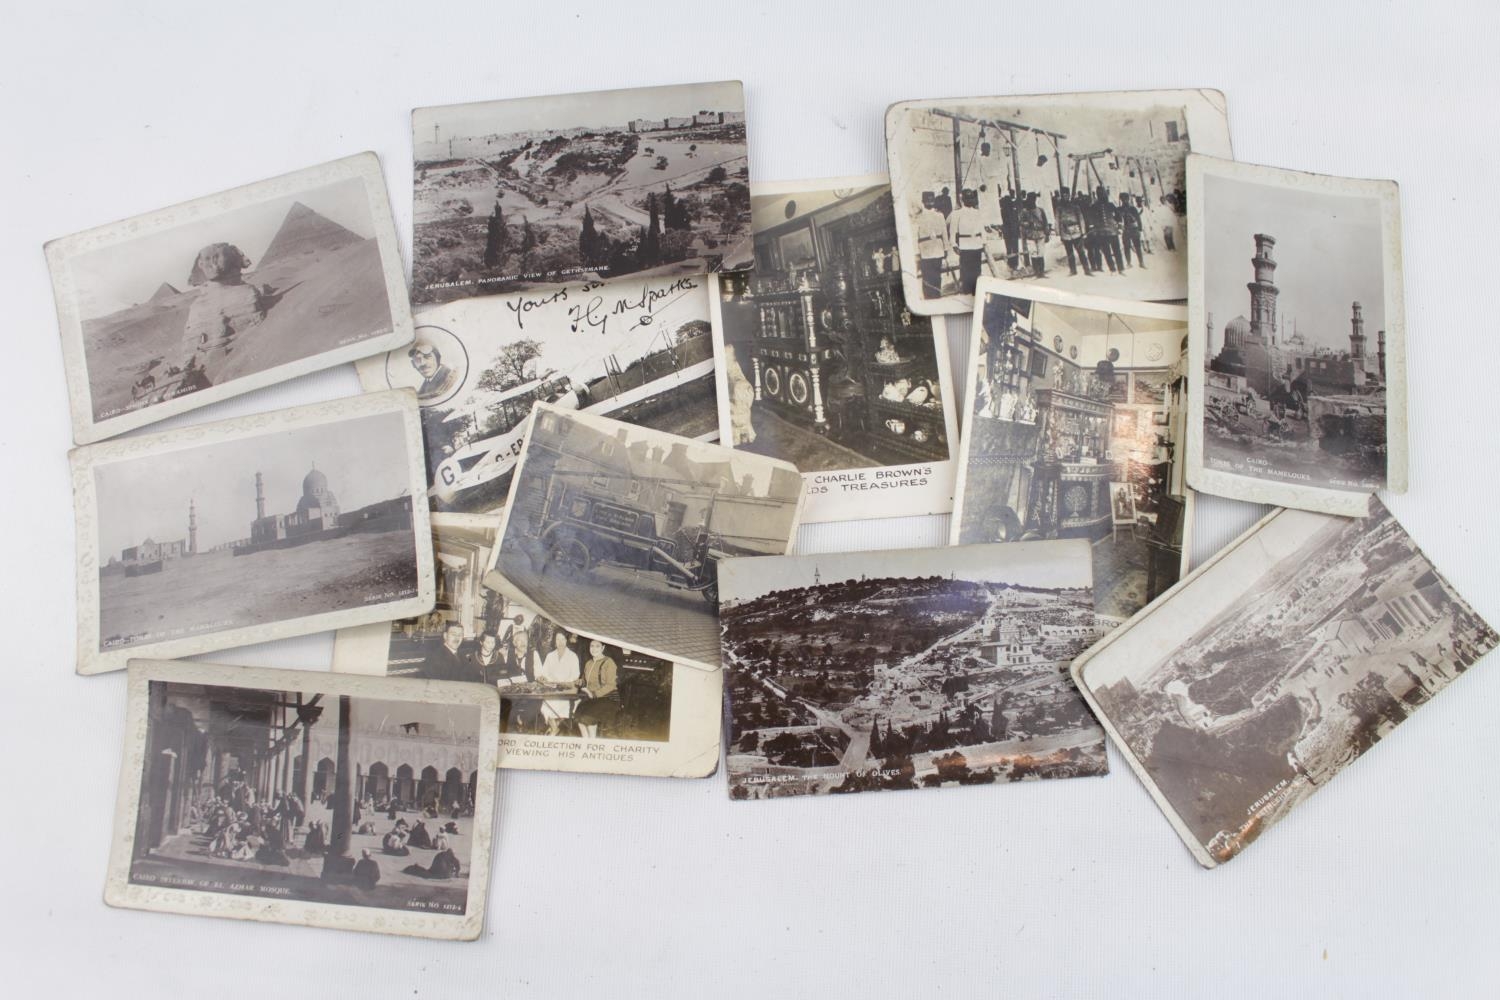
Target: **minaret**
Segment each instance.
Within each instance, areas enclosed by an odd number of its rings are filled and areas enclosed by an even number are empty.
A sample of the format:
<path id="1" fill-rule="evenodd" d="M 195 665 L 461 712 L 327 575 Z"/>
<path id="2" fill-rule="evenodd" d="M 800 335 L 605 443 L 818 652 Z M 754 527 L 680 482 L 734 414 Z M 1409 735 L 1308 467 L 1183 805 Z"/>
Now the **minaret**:
<path id="1" fill-rule="evenodd" d="M 1274 282 L 1276 263 L 1273 257 L 1275 237 L 1257 233 L 1254 237 L 1257 252 L 1252 259 L 1255 280 L 1247 285 L 1251 295 L 1251 312 L 1250 321 L 1252 338 L 1261 344 L 1269 346 L 1275 343 L 1278 289 Z"/>
<path id="2" fill-rule="evenodd" d="M 1383 383 L 1386 377 L 1386 338 L 1384 329 L 1377 332 L 1377 353 L 1379 377 Z"/>
<path id="3" fill-rule="evenodd" d="M 197 526 L 195 502 L 190 498 L 189 520 L 188 543 L 188 555 L 197 555 L 197 546 L 196 542 Z"/>
<path id="4" fill-rule="evenodd" d="M 263 489 L 263 480 L 261 472 L 256 472 L 255 476 L 257 521 L 265 517 L 265 499 Z"/>
<path id="5" fill-rule="evenodd" d="M 1362 367 L 1362 363 L 1365 356 L 1365 348 L 1366 338 L 1364 332 L 1361 304 L 1356 300 L 1352 306 L 1352 310 L 1350 342 L 1350 355 L 1352 360 L 1356 362 L 1357 366 Z"/>
<path id="6" fill-rule="evenodd" d="M 1206 318 L 1206 323 L 1205 356 L 1211 359 L 1214 355 L 1213 345 L 1214 343 L 1214 320 L 1212 312 L 1208 312 Z"/>

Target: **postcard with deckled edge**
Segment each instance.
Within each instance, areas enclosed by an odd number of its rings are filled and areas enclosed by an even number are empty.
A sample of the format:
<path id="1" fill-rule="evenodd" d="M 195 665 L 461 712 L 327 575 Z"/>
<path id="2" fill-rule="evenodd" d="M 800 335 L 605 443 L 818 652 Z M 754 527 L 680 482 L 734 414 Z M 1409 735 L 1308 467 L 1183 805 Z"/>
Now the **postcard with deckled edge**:
<path id="1" fill-rule="evenodd" d="M 500 768 L 668 777 L 707 777 L 717 769 L 721 736 L 722 673 L 678 665 L 612 644 L 565 635 L 561 653 L 555 637 L 561 629 L 532 610 L 508 582 L 487 570 L 501 517 L 436 514 L 431 518 L 439 570 L 435 612 L 417 618 L 340 630 L 334 640 L 333 671 L 484 683 L 501 691 Z"/>
<path id="2" fill-rule="evenodd" d="M 1190 364 L 1203 390 L 1191 393 L 1188 427 L 1188 480 L 1195 489 L 1235 499 L 1349 516 L 1365 516 L 1368 496 L 1379 488 L 1400 494 L 1407 489 L 1406 370 L 1399 187 L 1394 181 L 1338 178 L 1193 155 L 1187 165 L 1190 218 Z"/>
<path id="3" fill-rule="evenodd" d="M 129 665 L 126 735 L 104 901 L 114 907 L 452 940 L 476 940 L 483 927 L 491 863 L 499 702 L 492 688 L 192 662 L 133 659 Z"/>
<path id="4" fill-rule="evenodd" d="M 394 349 L 411 341 L 413 328 L 402 263 L 380 162 L 368 151 L 51 241 L 46 246 L 61 332 L 75 443 L 87 444 L 265 386 Z"/>
<path id="5" fill-rule="evenodd" d="M 1500 639 L 1441 575 L 1378 498 L 1367 518 L 1348 518 L 1289 509 L 1275 511 L 1192 573 L 1163 598 L 1080 657 L 1072 668 L 1074 678 L 1102 723 L 1195 858 L 1207 868 L 1227 862 L 1376 743 L 1496 645 Z"/>
<path id="6" fill-rule="evenodd" d="M 958 429 L 945 333 L 906 307 L 899 270 L 889 184 L 884 174 L 755 185 L 751 188 L 757 265 L 752 272 L 714 277 L 711 290 L 716 344 L 720 441 L 737 449 L 792 461 L 802 472 L 808 492 L 803 518 L 806 523 L 948 513 L 951 509 Z"/>
<path id="7" fill-rule="evenodd" d="M 433 559 L 417 403 L 410 389 L 363 395 L 85 446 L 69 453 L 76 509 L 78 674 L 122 669 L 131 657 L 178 657 L 428 612 L 434 603 Z"/>
<path id="8" fill-rule="evenodd" d="M 533 411 L 492 565 L 531 607 L 572 634 L 630 647 L 651 656 L 705 670 L 719 670 L 718 569 L 724 560 L 738 556 L 785 555 L 794 545 L 804 497 L 802 477 L 792 464 L 541 403 Z"/>
<path id="9" fill-rule="evenodd" d="M 430 501 L 435 509 L 474 513 L 497 511 L 505 502 L 531 406 L 535 401 L 547 401 L 706 441 L 718 438 L 708 281 L 703 275 L 568 285 L 540 293 L 518 293 L 460 300 L 418 310 L 415 342 L 409 347 L 361 362 L 356 369 L 366 390 L 409 387 L 417 391 L 427 453 Z"/>
<path id="10" fill-rule="evenodd" d="M 898 102 L 886 110 L 885 129 L 907 306 L 924 315 L 970 312 L 976 280 L 985 275 L 1011 283 L 1138 300 L 1172 301 L 1187 298 L 1184 156 L 1191 150 L 1232 157 L 1225 95 L 1215 90 L 1189 89 L 960 98 Z"/>
<path id="11" fill-rule="evenodd" d="M 1089 545 L 1081 539 L 732 560 L 721 567 L 723 644 L 727 692 L 729 796 L 740 799 L 944 787 L 1106 774 L 1105 736 L 1072 683 L 1067 665 L 1097 639 Z"/>
<path id="12" fill-rule="evenodd" d="M 415 109 L 412 114 L 415 180 L 412 302 L 424 304 L 582 281 L 733 271 L 750 266 L 749 168 L 743 87 L 737 80 L 521 98 Z"/>
<path id="13" fill-rule="evenodd" d="M 960 447 L 950 543 L 954 545 L 1084 536 L 1092 545 L 1095 608 L 1104 623 L 1119 624 L 1163 593 L 1186 573 L 1194 505 L 1183 476 L 1187 385 L 1187 310 L 1182 307 L 1085 296 L 1051 289 L 1019 288 L 997 279 L 981 278 L 976 296 L 965 390 L 965 433 Z"/>

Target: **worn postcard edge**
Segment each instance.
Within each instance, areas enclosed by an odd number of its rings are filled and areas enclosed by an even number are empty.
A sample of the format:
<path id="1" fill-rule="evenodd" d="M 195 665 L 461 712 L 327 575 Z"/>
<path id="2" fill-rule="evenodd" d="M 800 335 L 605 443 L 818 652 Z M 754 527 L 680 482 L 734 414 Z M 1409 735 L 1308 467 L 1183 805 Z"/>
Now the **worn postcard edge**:
<path id="1" fill-rule="evenodd" d="M 419 418 L 413 391 L 395 390 L 349 397 L 164 432 L 114 440 L 77 448 L 69 453 L 76 521 L 77 587 L 77 673 L 85 675 L 123 669 L 129 659 L 169 659 L 367 623 L 414 616 L 432 609 L 435 599 L 433 547 L 421 543 L 431 532 Z M 418 594 L 402 600 L 248 626 L 100 651 L 99 552 L 97 534 L 99 517 L 93 472 L 97 466 L 115 461 L 169 453 L 227 441 L 257 437 L 297 428 L 327 424 L 385 413 L 402 413 L 408 461 L 407 477 L 416 543 Z"/>
<path id="2" fill-rule="evenodd" d="M 1242 546 L 1250 544 L 1259 532 L 1287 511 L 1280 509 L 1272 511 L 1170 588 L 1135 616 L 1110 631 L 1098 642 L 1073 661 L 1069 671 L 1075 684 L 1119 751 L 1198 863 L 1208 869 L 1221 865 L 1189 829 L 1170 801 L 1159 789 L 1147 770 L 1096 698 L 1086 675 L 1087 667 L 1130 631 L 1143 625 L 1155 615 L 1170 609 L 1172 598 L 1187 588 Z"/>
<path id="3" fill-rule="evenodd" d="M 1212 88 L 1185 88 L 1179 89 L 1108 91 L 967 97 L 904 100 L 888 105 L 884 120 L 886 148 L 894 195 L 898 204 L 909 181 L 893 140 L 898 114 L 913 106 L 930 106 L 992 102 L 1039 105 L 1086 102 L 1095 107 L 1121 106 L 1134 107 L 1146 101 L 1170 104 L 1180 102 L 1188 118 L 1193 149 L 1228 158 L 1233 156 L 1228 117 L 1227 99 L 1223 92 Z M 915 313 L 932 316 L 965 313 L 973 310 L 973 296 L 954 295 L 933 299 L 923 299 L 919 274 L 908 270 L 909 250 L 915 244 L 909 214 L 898 210 L 896 216 L 899 255 L 908 307 Z"/>
<path id="4" fill-rule="evenodd" d="M 1365 517 L 1373 490 L 1365 492 L 1283 483 L 1207 468 L 1204 463 L 1204 375 L 1207 350 L 1206 314 L 1203 287 L 1206 276 L 1203 255 L 1203 177 L 1210 174 L 1261 184 L 1379 198 L 1381 205 L 1387 349 L 1387 483 L 1379 489 L 1400 494 L 1408 487 L 1407 403 L 1404 299 L 1399 190 L 1396 181 L 1348 178 L 1232 161 L 1190 152 L 1185 162 L 1188 206 L 1189 367 L 1186 477 L 1196 490 L 1227 498 L 1349 517 Z"/>
<path id="5" fill-rule="evenodd" d="M 399 245 L 382 168 L 375 152 L 365 152 L 245 185 L 49 241 L 44 248 L 51 276 L 62 345 L 74 442 L 81 445 L 101 441 L 133 429 L 306 374 L 393 350 L 412 341 L 414 328 Z M 94 419 L 82 323 L 74 298 L 75 284 L 69 265 L 76 255 L 133 239 L 309 188 L 351 178 L 363 179 L 389 305 L 391 329 L 300 360 L 287 362 L 182 396 L 101 420 Z"/>
<path id="6" fill-rule="evenodd" d="M 476 940 L 483 927 L 489 887 L 497 782 L 491 777 L 498 752 L 499 698 L 485 686 L 378 677 L 359 677 L 321 672 L 136 658 L 129 664 L 124 744 L 104 898 L 113 907 L 455 940 Z M 475 818 L 466 911 L 463 915 L 411 913 L 395 909 L 272 899 L 245 895 L 134 885 L 129 878 L 140 800 L 147 737 L 149 685 L 153 681 L 208 684 L 232 688 L 293 691 L 480 707 L 478 757 L 479 773 L 488 776 L 476 786 Z"/>

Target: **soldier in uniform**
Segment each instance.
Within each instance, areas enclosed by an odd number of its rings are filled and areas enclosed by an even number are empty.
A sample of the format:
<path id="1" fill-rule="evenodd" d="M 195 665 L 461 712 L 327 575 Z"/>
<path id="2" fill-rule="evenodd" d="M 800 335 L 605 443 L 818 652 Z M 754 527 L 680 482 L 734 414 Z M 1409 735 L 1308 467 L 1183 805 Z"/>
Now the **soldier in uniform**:
<path id="1" fill-rule="evenodd" d="M 1103 236 L 1101 243 L 1102 250 L 1110 259 L 1111 269 L 1117 272 L 1123 272 L 1125 268 L 1120 245 L 1120 219 L 1118 209 L 1109 198 L 1107 188 L 1101 185 L 1097 191 L 1096 200 L 1100 213 Z"/>
<path id="2" fill-rule="evenodd" d="M 1051 227 L 1044 210 L 1038 202 L 1038 192 L 1029 192 L 1026 196 L 1021 222 L 1032 274 L 1039 278 L 1045 276 L 1045 249 Z"/>
<path id="3" fill-rule="evenodd" d="M 1105 235 L 1101 207 L 1090 192 L 1080 192 L 1078 196 L 1080 211 L 1086 227 L 1085 244 L 1093 271 L 1097 273 L 1103 270 L 1107 262 L 1109 271 L 1114 272 L 1116 268 L 1104 249 Z"/>
<path id="4" fill-rule="evenodd" d="M 1081 208 L 1067 188 L 1061 188 L 1055 201 L 1054 214 L 1057 220 L 1059 234 L 1065 248 L 1071 276 L 1078 274 L 1078 266 L 1081 262 L 1086 275 L 1092 275 L 1093 271 L 1089 261 L 1084 243 L 1085 232 Z"/>
<path id="5" fill-rule="evenodd" d="M 1122 192 L 1118 212 L 1121 223 L 1123 239 L 1123 262 L 1129 262 L 1133 248 L 1138 267 L 1145 268 L 1141 237 L 1142 219 L 1139 209 L 1134 206 L 1131 195 Z"/>
<path id="6" fill-rule="evenodd" d="M 950 242 L 959 253 L 959 293 L 966 295 L 973 295 L 979 277 L 984 247 L 984 235 L 983 222 L 977 206 L 977 192 L 965 188 L 960 195 L 962 206 L 948 218 L 948 233 Z"/>
<path id="7" fill-rule="evenodd" d="M 948 251 L 947 227 L 943 215 L 936 210 L 934 194 L 926 190 L 922 195 L 922 207 L 916 218 L 916 229 L 918 245 L 919 268 L 924 300 L 941 297 L 942 272 Z"/>

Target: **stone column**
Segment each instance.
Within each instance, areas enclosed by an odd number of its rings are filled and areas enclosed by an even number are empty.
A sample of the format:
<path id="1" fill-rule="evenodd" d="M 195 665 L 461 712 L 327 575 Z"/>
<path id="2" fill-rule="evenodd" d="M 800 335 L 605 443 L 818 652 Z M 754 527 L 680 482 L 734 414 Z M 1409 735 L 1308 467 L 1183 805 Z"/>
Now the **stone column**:
<path id="1" fill-rule="evenodd" d="M 321 876 L 326 879 L 346 877 L 354 868 L 354 859 L 349 855 L 352 827 L 352 784 L 350 743 L 352 726 L 352 708 L 350 696 L 341 695 L 339 699 L 339 727 L 329 844 Z"/>

